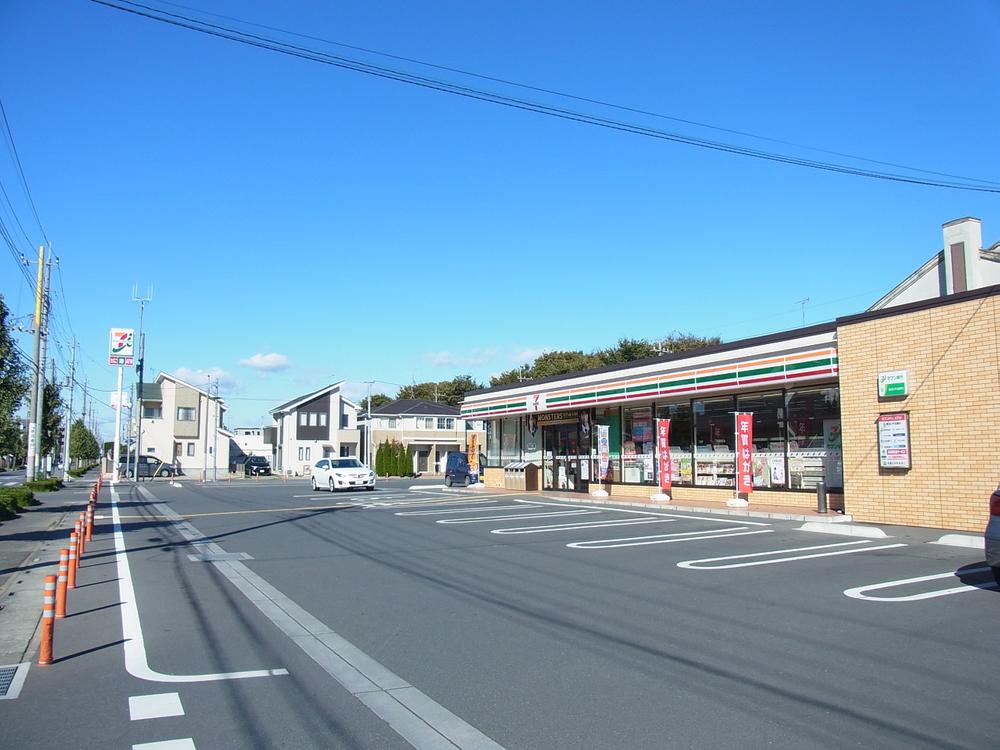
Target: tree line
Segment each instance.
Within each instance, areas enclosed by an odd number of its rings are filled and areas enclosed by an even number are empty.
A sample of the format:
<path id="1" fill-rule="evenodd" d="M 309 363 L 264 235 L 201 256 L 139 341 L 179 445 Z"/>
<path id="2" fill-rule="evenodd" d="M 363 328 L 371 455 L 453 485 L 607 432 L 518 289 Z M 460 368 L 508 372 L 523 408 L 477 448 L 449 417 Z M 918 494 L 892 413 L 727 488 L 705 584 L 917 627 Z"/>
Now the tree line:
<path id="1" fill-rule="evenodd" d="M 652 340 L 627 338 L 621 338 L 614 346 L 586 353 L 581 350 L 559 350 L 543 353 L 531 362 L 491 377 L 489 386 L 508 385 L 561 375 L 594 368 L 628 363 L 664 355 L 703 348 L 722 343 L 719 336 L 703 337 L 690 333 L 672 332 L 661 338 Z M 422 399 L 458 407 L 467 392 L 488 387 L 468 375 L 461 375 L 449 380 L 415 383 L 400 389 L 396 399 Z M 373 409 L 395 400 L 384 393 L 376 393 L 371 398 Z M 362 402 L 362 412 L 367 411 L 367 397 Z"/>

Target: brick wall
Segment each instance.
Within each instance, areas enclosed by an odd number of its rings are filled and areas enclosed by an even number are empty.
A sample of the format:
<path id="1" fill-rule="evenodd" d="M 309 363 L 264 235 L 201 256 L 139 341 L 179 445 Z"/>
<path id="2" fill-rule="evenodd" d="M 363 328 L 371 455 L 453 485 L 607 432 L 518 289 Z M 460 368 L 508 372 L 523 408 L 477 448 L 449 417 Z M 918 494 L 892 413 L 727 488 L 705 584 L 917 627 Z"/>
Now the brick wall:
<path id="1" fill-rule="evenodd" d="M 846 512 L 863 521 L 981 531 L 988 520 L 988 499 L 1000 477 L 1000 295 L 993 295 L 896 315 L 838 326 L 838 340 Z M 879 414 L 900 411 L 910 412 L 911 470 L 886 470 L 879 467 L 876 421 Z M 909 396 L 880 402 L 877 395 L 877 375 L 879 371 L 909 370 Z"/>

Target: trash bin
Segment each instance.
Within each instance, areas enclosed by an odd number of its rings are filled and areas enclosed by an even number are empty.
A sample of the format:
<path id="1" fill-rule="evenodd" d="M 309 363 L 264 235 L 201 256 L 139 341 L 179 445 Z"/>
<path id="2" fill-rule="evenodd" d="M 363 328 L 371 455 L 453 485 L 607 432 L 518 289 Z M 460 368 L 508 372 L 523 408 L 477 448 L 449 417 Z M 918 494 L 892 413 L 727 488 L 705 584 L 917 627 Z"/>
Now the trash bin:
<path id="1" fill-rule="evenodd" d="M 539 487 L 539 466 L 530 462 L 525 462 L 521 471 L 522 481 L 521 489 L 528 491 L 538 491 Z"/>

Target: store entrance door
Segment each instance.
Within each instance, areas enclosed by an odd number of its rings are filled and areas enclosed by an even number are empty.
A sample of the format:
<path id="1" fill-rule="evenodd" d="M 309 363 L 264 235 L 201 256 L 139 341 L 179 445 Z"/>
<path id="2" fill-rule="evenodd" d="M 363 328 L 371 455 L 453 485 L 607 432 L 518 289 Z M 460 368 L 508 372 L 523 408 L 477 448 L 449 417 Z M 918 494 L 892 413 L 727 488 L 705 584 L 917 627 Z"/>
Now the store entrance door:
<path id="1" fill-rule="evenodd" d="M 587 491 L 588 482 L 581 478 L 581 445 L 577 423 L 557 424 L 543 427 L 543 489 L 583 492 Z M 589 441 L 584 450 L 589 454 Z M 587 466 L 583 466 L 585 475 Z"/>

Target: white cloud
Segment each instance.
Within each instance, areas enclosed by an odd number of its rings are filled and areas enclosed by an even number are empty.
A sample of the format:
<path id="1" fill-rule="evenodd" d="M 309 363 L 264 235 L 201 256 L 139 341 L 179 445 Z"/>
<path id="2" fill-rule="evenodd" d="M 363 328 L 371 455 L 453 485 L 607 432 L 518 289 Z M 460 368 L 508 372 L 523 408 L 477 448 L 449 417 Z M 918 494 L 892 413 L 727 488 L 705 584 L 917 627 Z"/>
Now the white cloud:
<path id="1" fill-rule="evenodd" d="M 554 350 L 550 347 L 523 347 L 513 351 L 511 355 L 511 360 L 518 364 L 524 364 L 532 362 L 540 356 Z"/>
<path id="2" fill-rule="evenodd" d="M 240 364 L 246 366 L 259 370 L 268 372 L 279 371 L 290 367 L 290 363 L 287 356 L 282 354 L 274 353 L 265 354 L 257 353 L 248 358 L 240 360 Z"/>
<path id="3" fill-rule="evenodd" d="M 472 350 L 467 354 L 463 354 L 446 351 L 428 353 L 424 355 L 425 360 L 432 366 L 443 367 L 456 367 L 479 366 L 487 363 L 495 359 L 498 353 L 498 348 L 477 348 Z"/>
<path id="4" fill-rule="evenodd" d="M 185 382 L 200 388 L 205 388 L 211 383 L 217 383 L 221 393 L 234 390 L 238 387 L 238 382 L 231 374 L 220 368 L 214 367 L 205 370 L 201 369 L 193 370 L 184 366 L 173 371 L 173 375 Z"/>

